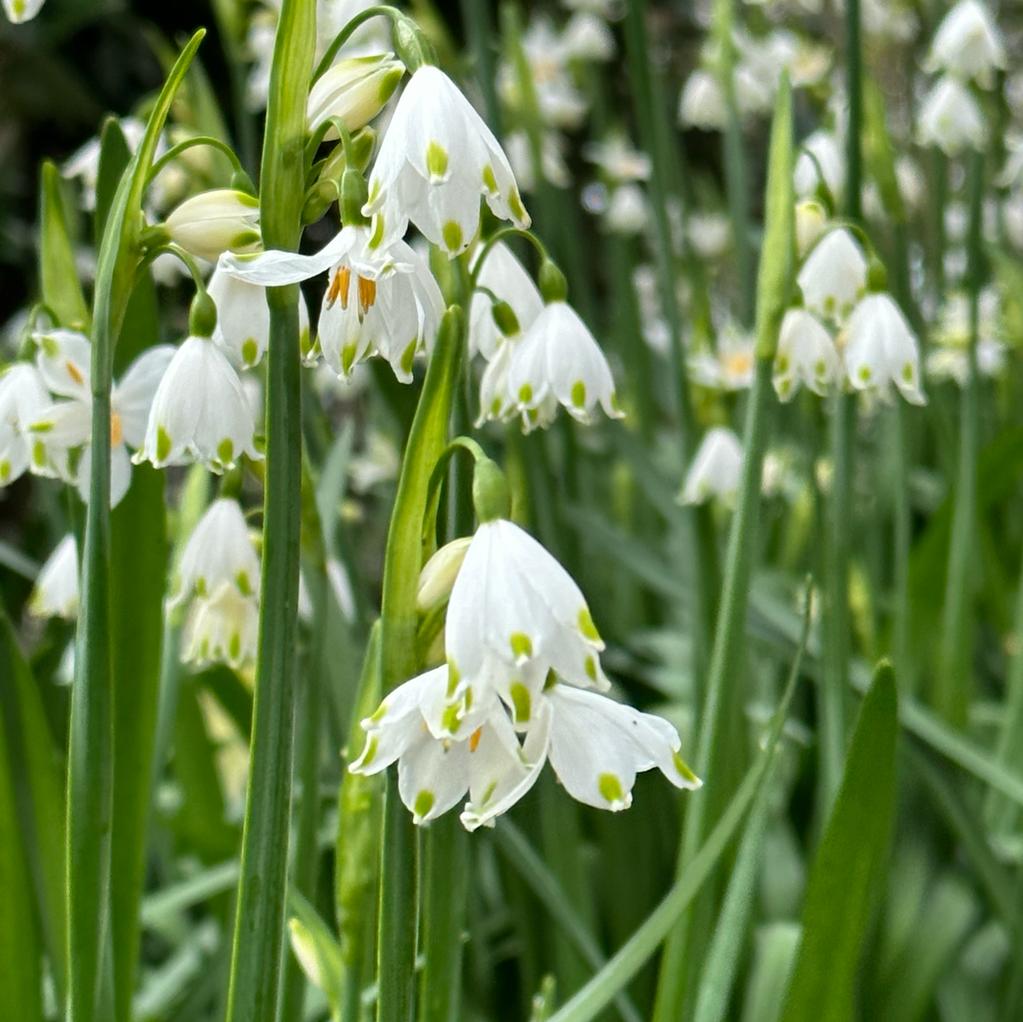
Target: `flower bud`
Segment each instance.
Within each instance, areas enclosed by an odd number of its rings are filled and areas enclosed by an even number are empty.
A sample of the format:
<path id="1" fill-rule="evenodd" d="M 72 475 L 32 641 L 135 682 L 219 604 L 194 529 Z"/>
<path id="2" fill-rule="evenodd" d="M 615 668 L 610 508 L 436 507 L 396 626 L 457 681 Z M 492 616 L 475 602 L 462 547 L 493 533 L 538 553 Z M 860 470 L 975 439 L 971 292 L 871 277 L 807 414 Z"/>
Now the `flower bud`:
<path id="1" fill-rule="evenodd" d="M 820 238 L 827 224 L 827 214 L 823 205 L 815 199 L 804 199 L 795 206 L 795 230 L 797 249 L 800 257 L 805 256 Z"/>
<path id="2" fill-rule="evenodd" d="M 417 609 L 423 614 L 443 604 L 449 597 L 456 578 L 471 541 L 471 537 L 463 537 L 448 543 L 435 552 L 422 569 L 419 578 L 416 600 Z"/>
<path id="3" fill-rule="evenodd" d="M 163 225 L 171 239 L 193 255 L 213 262 L 225 251 L 251 251 L 260 244 L 258 200 L 250 194 L 232 189 L 217 189 L 201 193 L 186 200 L 173 210 Z"/>
<path id="4" fill-rule="evenodd" d="M 395 48 L 402 61 L 413 73 L 425 64 L 435 64 L 435 55 L 431 44 L 417 23 L 411 18 L 405 15 L 399 15 L 394 18 L 392 23 Z"/>
<path id="5" fill-rule="evenodd" d="M 509 487 L 503 471 L 495 462 L 488 458 L 475 463 L 472 490 L 472 498 L 477 517 L 481 523 L 503 518 L 510 518 L 511 500 Z"/>
<path id="6" fill-rule="evenodd" d="M 343 173 L 341 180 L 340 196 L 341 206 L 341 218 L 344 225 L 362 224 L 367 221 L 362 212 L 368 193 L 365 179 L 361 172 L 348 166 Z"/>
<path id="7" fill-rule="evenodd" d="M 565 276 L 556 264 L 549 258 L 544 258 L 538 274 L 538 285 L 542 296 L 545 303 L 564 301 L 567 297 L 567 282 Z"/>
<path id="8" fill-rule="evenodd" d="M 376 116 L 393 93 L 405 72 L 405 65 L 390 53 L 342 60 L 332 66 L 316 81 L 310 92 L 307 107 L 309 132 L 314 133 L 332 118 L 338 118 L 350 132 L 358 130 Z M 331 127 L 326 137 L 336 137 L 336 131 Z"/>
<path id="9" fill-rule="evenodd" d="M 303 223 L 310 224 L 318 222 L 324 215 L 333 203 L 339 199 L 339 189 L 336 181 L 330 179 L 320 178 L 307 192 L 302 214 Z"/>
<path id="10" fill-rule="evenodd" d="M 517 336 L 521 331 L 521 326 L 518 317 L 510 304 L 502 299 L 492 304 L 491 311 L 493 321 L 502 335 L 506 337 Z"/>
<path id="11" fill-rule="evenodd" d="M 191 336 L 206 337 L 212 337 L 217 325 L 217 308 L 212 298 L 206 290 L 201 290 L 196 293 L 191 305 L 189 315 L 189 332 Z"/>

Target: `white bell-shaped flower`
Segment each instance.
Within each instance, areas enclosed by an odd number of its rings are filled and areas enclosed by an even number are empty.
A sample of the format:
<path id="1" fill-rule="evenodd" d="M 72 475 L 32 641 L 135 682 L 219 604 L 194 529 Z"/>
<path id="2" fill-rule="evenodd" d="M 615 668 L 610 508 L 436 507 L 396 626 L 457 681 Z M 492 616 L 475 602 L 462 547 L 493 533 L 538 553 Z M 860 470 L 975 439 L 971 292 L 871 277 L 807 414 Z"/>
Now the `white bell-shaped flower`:
<path id="1" fill-rule="evenodd" d="M 17 362 L 0 371 L 0 487 L 13 483 L 29 468 L 34 459 L 33 448 L 39 446 L 36 459 L 46 463 L 46 455 L 40 441 L 32 436 L 30 426 L 51 400 L 42 376 L 36 367 L 29 363 Z"/>
<path id="2" fill-rule="evenodd" d="M 214 263 L 224 251 L 246 252 L 252 250 L 260 244 L 260 214 L 258 198 L 234 189 L 214 189 L 191 197 L 180 204 L 169 214 L 163 226 L 172 240 L 194 255 Z"/>
<path id="3" fill-rule="evenodd" d="M 841 363 L 830 333 L 813 314 L 802 308 L 794 308 L 787 311 L 782 321 L 773 371 L 773 385 L 781 401 L 789 401 L 803 384 L 819 396 L 825 394 L 829 386 L 838 379 L 841 371 Z"/>
<path id="4" fill-rule="evenodd" d="M 331 66 L 311 87 L 307 104 L 308 129 L 312 134 L 330 119 L 338 118 L 350 132 L 355 132 L 375 117 L 387 102 L 404 75 L 405 65 L 391 53 L 384 53 L 343 59 Z M 332 128 L 327 131 L 326 138 L 337 137 L 336 131 Z"/>
<path id="5" fill-rule="evenodd" d="M 35 18 L 46 0 L 3 0 L 3 9 L 8 19 L 15 24 L 23 23 Z"/>
<path id="6" fill-rule="evenodd" d="M 213 502 L 200 519 L 185 546 L 176 575 L 172 604 L 177 605 L 196 595 L 202 597 L 207 597 L 224 585 L 235 586 L 241 595 L 248 597 L 259 594 L 260 565 L 243 512 L 237 501 L 227 498 L 220 498 Z"/>
<path id="7" fill-rule="evenodd" d="M 158 386 L 149 415 L 143 446 L 133 456 L 136 463 L 148 460 L 157 468 L 199 462 L 217 474 L 231 468 L 243 454 L 257 461 L 263 457 L 255 444 L 255 422 L 241 380 L 227 357 L 211 338 L 190 335 L 176 350 Z"/>
<path id="8" fill-rule="evenodd" d="M 815 246 L 798 274 L 797 281 L 802 292 L 805 307 L 823 319 L 841 322 L 849 315 L 866 288 L 867 278 L 867 262 L 861 249 L 849 231 L 844 228 L 837 228 L 827 233 Z"/>
<path id="9" fill-rule="evenodd" d="M 714 427 L 706 433 L 687 473 L 679 499 L 683 505 L 699 505 L 713 498 L 729 506 L 734 503 L 740 483 L 743 455 L 742 444 L 734 432 L 726 427 Z"/>
<path id="10" fill-rule="evenodd" d="M 243 596 L 234 584 L 224 583 L 207 597 L 196 599 L 193 603 L 183 631 L 183 661 L 200 668 L 215 663 L 222 663 L 239 670 L 255 661 L 257 649 L 258 619 L 258 604 L 254 598 Z"/>
<path id="11" fill-rule="evenodd" d="M 603 219 L 610 231 L 619 234 L 629 236 L 641 233 L 647 225 L 649 218 L 649 209 L 643 190 L 636 183 L 626 183 L 614 188 Z"/>
<path id="12" fill-rule="evenodd" d="M 506 336 L 495 323 L 492 312 L 495 298 L 508 304 L 514 313 L 519 329 L 517 336 L 530 327 L 544 309 L 543 299 L 533 278 L 506 244 L 498 242 L 488 251 L 477 278 L 478 290 L 473 294 L 469 314 L 469 349 L 471 354 L 479 353 L 489 362 Z M 475 259 L 470 267 L 475 269 Z"/>
<path id="13" fill-rule="evenodd" d="M 833 133 L 825 131 L 816 131 L 803 141 L 794 171 L 794 187 L 799 197 L 813 196 L 822 180 L 833 197 L 839 198 L 844 190 L 845 178 L 845 157 L 838 139 Z"/>
<path id="14" fill-rule="evenodd" d="M 948 156 L 956 156 L 968 149 L 979 150 L 984 148 L 987 133 L 982 112 L 978 103 L 967 87 L 954 77 L 946 75 L 935 84 L 924 100 L 918 116 L 917 138 L 920 145 L 933 145 L 939 148 Z"/>
<path id="15" fill-rule="evenodd" d="M 571 16 L 561 33 L 561 47 L 566 59 L 603 62 L 613 59 L 616 49 L 613 33 L 605 21 L 597 15 L 580 10 Z"/>
<path id="16" fill-rule="evenodd" d="M 226 271 L 219 262 L 208 283 L 208 292 L 217 309 L 217 322 L 213 338 L 237 368 L 252 368 L 262 360 L 269 342 L 269 313 L 264 288 L 239 279 Z M 300 348 L 305 353 L 311 348 L 309 315 L 304 296 L 299 294 Z"/>
<path id="17" fill-rule="evenodd" d="M 532 721 L 537 695 L 551 669 L 569 683 L 585 687 L 608 687 L 598 658 L 603 644 L 581 592 L 564 569 L 536 540 L 508 520 L 495 520 L 482 524 L 474 535 L 452 589 L 447 614 L 445 645 L 451 685 L 450 698 L 460 697 L 470 707 L 487 706 L 487 698 L 496 691 L 512 711 L 516 726 L 526 726 Z"/>
<path id="18" fill-rule="evenodd" d="M 692 72 L 686 80 L 679 98 L 678 119 L 683 126 L 709 130 L 721 130 L 726 126 L 728 114 L 724 94 L 716 77 L 708 71 L 698 68 Z"/>
<path id="19" fill-rule="evenodd" d="M 479 200 L 482 195 L 495 216 L 526 228 L 530 222 L 508 161 L 496 138 L 451 80 L 436 67 L 422 66 L 412 75 L 398 102 L 386 132 L 369 181 L 369 197 L 364 212 L 376 218 L 374 238 L 403 237 L 409 220 L 433 243 L 453 256 L 465 250 L 479 230 Z"/>
<path id="20" fill-rule="evenodd" d="M 965 81 L 974 80 L 984 87 L 990 87 L 993 81 L 993 72 L 1006 67 L 1006 54 L 1000 31 L 986 7 L 977 0 L 961 0 L 946 14 L 935 34 L 924 68 L 930 72 L 942 71 L 952 74 Z"/>
<path id="21" fill-rule="evenodd" d="M 629 808 L 637 773 L 656 767 L 676 787 L 693 790 L 702 784 L 680 755 L 681 740 L 674 726 L 662 717 L 639 711 L 606 696 L 555 683 L 544 692 L 542 700 L 549 708 L 551 719 L 548 758 L 561 783 L 573 798 L 592 807 L 616 812 Z"/>
<path id="22" fill-rule="evenodd" d="M 40 570 L 28 603 L 28 611 L 34 616 L 43 618 L 56 617 L 72 620 L 77 616 L 79 600 L 79 566 L 76 540 L 73 534 L 68 534 L 59 543 Z"/>
<path id="23" fill-rule="evenodd" d="M 85 336 L 74 331 L 58 330 L 34 336 L 38 345 L 37 366 L 49 389 L 61 399 L 38 410 L 29 428 L 46 455 L 34 454 L 34 465 L 45 464 L 60 478 L 76 486 L 82 501 L 88 502 L 91 475 L 92 397 L 90 385 L 90 364 L 91 344 Z M 131 463 L 129 449 L 137 449 L 143 444 L 147 419 L 158 385 L 172 358 L 174 349 L 167 344 L 145 350 L 111 389 L 110 458 L 110 499 L 112 507 L 120 503 L 131 485 Z M 76 459 L 70 455 L 80 448 L 82 454 Z"/>
<path id="24" fill-rule="evenodd" d="M 575 311 L 565 301 L 553 301 L 547 305 L 511 351 L 507 379 L 507 391 L 510 403 L 520 412 L 526 429 L 550 424 L 559 403 L 574 417 L 581 422 L 590 422 L 599 404 L 610 418 L 620 418 L 624 415 L 618 407 L 613 377 L 605 357 L 592 334 Z"/>
<path id="25" fill-rule="evenodd" d="M 693 380 L 701 385 L 712 389 L 732 392 L 747 389 L 751 386 L 755 373 L 755 339 L 752 333 L 738 325 L 734 320 L 729 320 L 719 332 L 714 350 L 701 350 L 690 357 L 688 363 Z"/>
<path id="26" fill-rule="evenodd" d="M 586 160 L 594 164 L 611 180 L 619 183 L 629 181 L 645 181 L 649 179 L 652 171 L 652 162 L 649 155 L 634 148 L 626 135 L 622 132 L 610 132 L 602 141 L 589 143 L 583 147 L 583 155 Z"/>
<path id="27" fill-rule="evenodd" d="M 844 330 L 844 357 L 848 381 L 856 390 L 876 392 L 886 396 L 890 384 L 894 384 L 906 400 L 913 404 L 922 405 L 927 402 L 921 388 L 918 341 L 902 312 L 889 294 L 873 293 L 863 298 L 856 307 Z"/>

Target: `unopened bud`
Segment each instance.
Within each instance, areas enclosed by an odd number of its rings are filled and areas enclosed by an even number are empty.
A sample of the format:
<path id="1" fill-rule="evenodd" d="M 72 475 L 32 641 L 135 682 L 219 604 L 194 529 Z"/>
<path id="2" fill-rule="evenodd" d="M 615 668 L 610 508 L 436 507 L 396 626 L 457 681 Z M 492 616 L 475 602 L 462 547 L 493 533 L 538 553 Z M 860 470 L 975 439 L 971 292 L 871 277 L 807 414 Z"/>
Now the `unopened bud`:
<path id="1" fill-rule="evenodd" d="M 307 192 L 302 214 L 303 223 L 308 224 L 315 223 L 320 220 L 334 202 L 339 200 L 339 190 L 336 181 L 329 179 L 321 178 Z"/>
<path id="2" fill-rule="evenodd" d="M 876 256 L 870 258 L 867 273 L 867 291 L 870 293 L 878 293 L 887 291 L 887 272 L 883 264 Z"/>
<path id="3" fill-rule="evenodd" d="M 549 303 L 566 300 L 568 290 L 566 278 L 557 265 L 550 258 L 545 257 L 541 265 L 538 276 L 538 286 L 545 303 Z"/>
<path id="4" fill-rule="evenodd" d="M 308 129 L 313 134 L 331 118 L 337 118 L 350 133 L 358 130 L 376 116 L 390 98 L 404 74 L 405 65 L 390 53 L 342 60 L 332 66 L 316 81 L 310 92 L 307 105 Z M 332 127 L 325 137 L 337 137 L 336 131 Z"/>
<path id="5" fill-rule="evenodd" d="M 439 548 L 422 568 L 419 578 L 416 600 L 417 611 L 425 614 L 447 602 L 472 537 L 464 537 L 455 540 Z"/>
<path id="6" fill-rule="evenodd" d="M 827 222 L 827 214 L 825 208 L 817 199 L 804 199 L 795 206 L 795 232 L 798 255 L 802 257 L 806 255 L 824 232 Z"/>
<path id="7" fill-rule="evenodd" d="M 503 336 L 509 337 L 518 335 L 521 331 L 521 326 L 515 311 L 509 303 L 503 300 L 499 300 L 492 305 L 491 311 L 494 322 Z"/>
<path id="8" fill-rule="evenodd" d="M 191 254 L 214 263 L 223 251 L 253 251 L 260 243 L 259 202 L 252 195 L 233 189 L 217 189 L 201 193 L 186 200 L 173 210 L 163 225 L 170 238 Z"/>

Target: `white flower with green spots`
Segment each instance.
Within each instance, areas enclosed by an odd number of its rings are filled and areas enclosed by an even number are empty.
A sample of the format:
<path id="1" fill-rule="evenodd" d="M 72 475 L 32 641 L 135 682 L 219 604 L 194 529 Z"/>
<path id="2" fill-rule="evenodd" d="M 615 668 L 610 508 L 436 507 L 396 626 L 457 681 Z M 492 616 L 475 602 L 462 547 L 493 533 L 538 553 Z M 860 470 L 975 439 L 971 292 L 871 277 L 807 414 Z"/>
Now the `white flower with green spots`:
<path id="1" fill-rule="evenodd" d="M 862 250 L 849 231 L 844 228 L 836 228 L 823 236 L 814 247 L 800 270 L 797 279 L 806 308 L 823 319 L 841 323 L 850 315 L 857 302 L 866 291 L 868 265 Z"/>
<path id="2" fill-rule="evenodd" d="M 452 81 L 436 67 L 422 66 L 412 75 L 399 99 L 371 173 L 365 214 L 376 218 L 374 238 L 403 237 L 410 221 L 433 243 L 453 257 L 464 251 L 479 231 L 481 196 L 496 216 L 527 228 L 531 220 L 523 205 L 510 164 L 497 139 Z"/>
<path id="3" fill-rule="evenodd" d="M 330 120 L 335 118 L 341 121 L 349 132 L 355 132 L 374 118 L 388 101 L 405 73 L 405 65 L 390 52 L 342 59 L 327 69 L 311 88 L 307 104 L 308 127 L 310 132 L 315 132 Z M 325 137 L 336 138 L 338 133 L 331 127 Z"/>
<path id="4" fill-rule="evenodd" d="M 73 534 L 68 534 L 59 543 L 38 573 L 28 605 L 29 612 L 34 616 L 42 618 L 57 617 L 72 620 L 77 616 L 79 601 L 79 569 L 76 539 Z"/>
<path id="5" fill-rule="evenodd" d="M 193 601 L 183 635 L 183 661 L 198 667 L 223 662 L 237 671 L 253 663 L 256 656 L 258 617 L 258 604 L 255 598 L 242 595 L 235 584 L 223 583 L 207 597 Z"/>
<path id="6" fill-rule="evenodd" d="M 624 416 L 617 404 L 615 385 L 607 360 L 589 329 L 571 307 L 562 300 L 548 303 L 520 340 L 513 342 L 508 358 L 504 400 L 500 410 L 493 396 L 481 406 L 483 418 L 505 418 L 516 413 L 521 415 L 525 431 L 548 425 L 552 421 L 560 403 L 576 420 L 590 423 L 599 405 L 611 419 Z"/>
<path id="7" fill-rule="evenodd" d="M 134 462 L 150 461 L 156 468 L 199 462 L 217 474 L 233 467 L 243 454 L 254 460 L 263 458 L 255 443 L 255 421 L 241 381 L 225 354 L 210 337 L 190 336 L 176 350 L 158 386 L 149 415 L 144 442 L 133 458 Z"/>
<path id="8" fill-rule="evenodd" d="M 51 400 L 43 379 L 37 368 L 28 362 L 15 363 L 0 371 L 0 488 L 13 483 L 29 469 L 33 461 L 33 448 L 39 441 L 31 435 L 29 427 Z M 44 463 L 47 457 L 40 444 L 40 455 Z"/>
<path id="9" fill-rule="evenodd" d="M 830 333 L 812 313 L 802 308 L 794 308 L 787 311 L 782 321 L 773 371 L 773 385 L 781 401 L 786 402 L 804 385 L 818 395 L 824 395 L 830 385 L 838 379 L 841 371 L 841 363 Z"/>
<path id="10" fill-rule="evenodd" d="M 968 150 L 982 150 L 986 144 L 987 132 L 984 117 L 980 106 L 968 87 L 952 76 L 947 75 L 938 80 L 924 99 L 917 120 L 917 141 L 922 145 L 932 145 L 942 150 L 947 156 L 954 157 Z"/>
<path id="11" fill-rule="evenodd" d="M 513 310 L 519 330 L 513 335 L 517 337 L 534 323 L 544 309 L 544 302 L 534 279 L 507 245 L 503 242 L 498 242 L 488 250 L 477 279 L 477 289 L 472 297 L 469 312 L 469 349 L 471 354 L 479 354 L 489 362 L 507 337 L 495 322 L 492 311 L 496 300 L 505 302 Z M 477 266 L 474 258 L 470 268 Z"/>
<path id="12" fill-rule="evenodd" d="M 907 401 L 916 405 L 925 405 L 926 399 L 921 389 L 918 341 L 904 315 L 890 295 L 883 293 L 873 293 L 863 298 L 856 307 L 844 331 L 844 358 L 848 381 L 853 389 L 887 395 L 892 383 Z"/>
<path id="13" fill-rule="evenodd" d="M 234 189 L 215 189 L 187 198 L 169 214 L 163 226 L 170 239 L 195 256 L 214 262 L 225 251 L 245 252 L 252 250 L 260 244 L 260 215 L 258 198 Z"/>
<path id="14" fill-rule="evenodd" d="M 243 597 L 258 596 L 260 565 L 242 509 L 234 499 L 220 498 L 212 503 L 197 523 L 184 549 L 176 576 L 172 605 L 181 604 L 193 596 L 208 597 L 223 585 L 234 586 Z"/>
<path id="15" fill-rule="evenodd" d="M 999 29 L 984 5 L 976 0 L 960 0 L 946 15 L 936 31 L 925 66 L 928 72 L 941 71 L 950 73 L 965 81 L 974 80 L 987 89 L 992 85 L 994 72 L 1006 68 L 1006 51 Z"/>
<path id="16" fill-rule="evenodd" d="M 8 19 L 16 25 L 33 19 L 39 12 L 45 0 L 3 0 L 3 9 Z"/>
<path id="17" fill-rule="evenodd" d="M 716 499 L 727 505 L 733 504 L 738 491 L 741 474 L 743 451 L 741 442 L 733 431 L 725 427 L 713 427 L 706 433 L 687 472 L 679 501 L 685 505 L 699 505 L 711 499 Z"/>
<path id="18" fill-rule="evenodd" d="M 90 381 L 91 344 L 85 335 L 69 330 L 55 330 L 33 336 L 39 347 L 36 362 L 40 374 L 49 390 L 60 399 L 38 410 L 28 428 L 34 439 L 32 454 L 32 471 L 42 475 L 55 475 L 76 487 L 83 501 L 88 502 L 91 476 L 92 396 Z M 143 444 L 147 420 L 157 387 L 172 358 L 174 350 L 170 345 L 159 345 L 143 352 L 112 387 L 110 399 L 110 500 L 112 508 L 122 500 L 131 483 L 131 459 L 128 448 L 137 449 Z"/>

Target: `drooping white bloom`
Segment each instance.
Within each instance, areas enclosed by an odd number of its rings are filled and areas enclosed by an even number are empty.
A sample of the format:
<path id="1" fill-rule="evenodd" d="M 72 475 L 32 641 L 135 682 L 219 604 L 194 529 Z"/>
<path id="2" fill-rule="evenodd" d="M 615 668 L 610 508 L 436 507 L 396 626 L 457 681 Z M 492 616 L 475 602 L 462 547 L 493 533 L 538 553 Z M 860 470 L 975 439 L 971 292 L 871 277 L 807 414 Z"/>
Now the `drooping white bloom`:
<path id="1" fill-rule="evenodd" d="M 795 205 L 795 229 L 797 254 L 801 258 L 805 257 L 821 237 L 827 226 L 828 215 L 821 203 L 813 199 L 803 199 Z"/>
<path id="2" fill-rule="evenodd" d="M 405 73 L 405 65 L 390 52 L 368 56 L 346 58 L 335 63 L 312 85 L 307 102 L 307 115 L 309 132 L 314 133 L 331 118 L 338 118 L 351 133 L 360 129 L 376 116 L 387 102 Z M 336 132 L 330 128 L 326 137 L 336 137 Z"/>
<path id="3" fill-rule="evenodd" d="M 743 451 L 741 441 L 732 430 L 724 427 L 714 427 L 706 433 L 688 470 L 680 496 L 680 502 L 687 505 L 702 504 L 713 497 L 727 505 L 733 504 L 738 491 L 741 474 Z"/>
<path id="4" fill-rule="evenodd" d="M 632 183 L 627 183 L 617 186 L 612 193 L 604 218 L 608 229 L 616 233 L 626 235 L 634 235 L 642 232 L 648 223 L 649 215 L 648 206 L 645 195 L 639 185 Z"/>
<path id="5" fill-rule="evenodd" d="M 613 34 L 605 21 L 596 14 L 580 11 L 572 16 L 562 31 L 561 40 L 561 47 L 566 59 L 600 62 L 610 61 L 615 55 L 616 48 Z"/>
<path id="6" fill-rule="evenodd" d="M 253 597 L 242 595 L 235 584 L 225 583 L 208 596 L 196 599 L 192 604 L 183 634 L 183 660 L 198 667 L 223 662 L 238 671 L 256 659 L 258 620 L 258 603 Z"/>
<path id="7" fill-rule="evenodd" d="M 796 162 L 794 173 L 794 185 L 797 195 L 801 197 L 814 195 L 822 179 L 832 197 L 839 198 L 843 192 L 845 181 L 845 157 L 838 140 L 833 133 L 819 130 L 807 137 L 802 144 L 800 154 Z"/>
<path id="8" fill-rule="evenodd" d="M 44 0 L 3 0 L 3 8 L 8 19 L 15 24 L 23 23 L 35 18 L 43 5 Z"/>
<path id="9" fill-rule="evenodd" d="M 72 620 L 77 616 L 79 600 L 79 569 L 76 539 L 72 533 L 62 539 L 40 570 L 28 603 L 28 612 L 37 617 L 59 617 Z"/>
<path id="10" fill-rule="evenodd" d="M 612 132 L 599 142 L 591 142 L 583 147 L 583 158 L 593 163 L 614 182 L 645 181 L 649 179 L 652 169 L 652 164 L 649 155 L 634 148 L 626 135 L 620 132 Z"/>
<path id="11" fill-rule="evenodd" d="M 949 156 L 955 156 L 967 149 L 979 150 L 984 147 L 986 136 L 985 122 L 979 105 L 967 87 L 954 77 L 946 75 L 936 83 L 926 97 L 918 116 L 918 140 L 920 144 L 937 146 Z"/>
<path id="12" fill-rule="evenodd" d="M 29 429 L 46 456 L 34 451 L 33 470 L 45 474 L 53 474 L 76 486 L 82 500 L 88 502 L 91 472 L 92 401 L 89 339 L 76 331 L 55 330 L 34 335 L 38 346 L 37 367 L 49 390 L 61 399 L 37 410 Z M 160 345 L 144 351 L 111 389 L 110 454 L 110 499 L 112 508 L 122 500 L 131 484 L 131 465 L 129 449 L 138 449 L 143 443 L 147 419 L 158 384 L 173 355 L 172 346 Z M 69 455 L 81 448 L 81 456 L 76 460 Z"/>
<path id="13" fill-rule="evenodd" d="M 452 590 L 447 613 L 445 644 L 453 698 L 460 698 L 467 715 L 477 713 L 476 707 L 486 707 L 488 696 L 496 693 L 512 711 L 515 725 L 523 728 L 532 722 L 537 697 L 551 669 L 567 682 L 583 687 L 608 687 L 598 656 L 604 645 L 596 629 L 584 597 L 566 571 L 536 540 L 510 521 L 496 520 L 482 524 L 473 536 Z"/>
<path id="14" fill-rule="evenodd" d="M 545 130 L 541 137 L 541 149 L 540 170 L 543 179 L 559 188 L 568 188 L 572 182 L 572 177 L 565 159 L 565 136 L 553 130 Z M 531 142 L 524 131 L 512 131 L 504 137 L 504 149 L 516 180 L 523 192 L 533 192 L 537 185 Z"/>
<path id="15" fill-rule="evenodd" d="M 969 378 L 970 368 L 968 351 L 960 347 L 937 347 L 928 353 L 926 361 L 927 376 L 937 380 L 947 379 L 952 380 L 961 387 L 965 386 Z M 1007 348 L 1004 343 L 994 337 L 983 337 L 978 340 L 976 350 L 977 371 L 981 376 L 995 378 L 1001 375 L 1005 367 L 1007 358 Z"/>
<path id="16" fill-rule="evenodd" d="M 201 193 L 185 200 L 170 213 L 163 225 L 171 239 L 192 254 L 214 263 L 222 253 L 228 251 L 245 252 L 254 250 L 260 243 L 259 203 L 255 197 L 234 189 L 216 189 Z"/>
<path id="17" fill-rule="evenodd" d="M 924 67 L 930 72 L 942 71 L 952 74 L 965 81 L 975 80 L 986 89 L 993 83 L 993 71 L 1006 68 L 1006 53 L 1000 32 L 986 7 L 977 0 L 961 0 L 945 15 L 935 35 Z"/>
<path id="18" fill-rule="evenodd" d="M 526 228 L 530 223 L 507 158 L 491 131 L 446 74 L 431 66 L 422 66 L 412 76 L 401 95 L 386 132 L 369 181 L 369 199 L 363 212 L 376 217 L 375 234 L 382 238 L 403 236 L 410 220 L 432 242 L 453 256 L 463 252 L 479 229 L 479 198 L 483 196 L 494 215 Z"/>
<path id="19" fill-rule="evenodd" d="M 773 375 L 773 387 L 782 401 L 790 400 L 803 384 L 816 394 L 823 395 L 829 386 L 839 378 L 841 363 L 830 334 L 813 314 L 802 308 L 794 308 L 787 311 L 781 324 Z"/>
<path id="20" fill-rule="evenodd" d="M 867 262 L 860 247 L 846 228 L 838 228 L 827 233 L 815 246 L 798 274 L 797 280 L 807 309 L 824 319 L 842 322 L 849 314 L 866 289 L 867 275 Z"/>
<path id="21" fill-rule="evenodd" d="M 40 449 L 36 460 L 32 451 L 38 442 L 32 436 L 29 428 L 41 411 L 51 402 L 41 374 L 33 365 L 24 362 L 11 364 L 0 373 L 0 487 L 13 483 L 28 469 L 34 460 L 46 461 L 45 451 Z"/>
<path id="22" fill-rule="evenodd" d="M 732 229 L 730 219 L 720 212 L 701 212 L 695 211 L 690 213 L 686 219 L 686 237 L 696 254 L 705 259 L 715 259 L 721 257 L 727 249 L 731 239 Z"/>
<path id="23" fill-rule="evenodd" d="M 211 338 L 190 336 L 177 348 L 158 386 L 149 415 L 143 444 L 133 458 L 136 463 L 148 460 L 157 468 L 199 462 L 217 474 L 231 468 L 243 454 L 256 461 L 263 457 L 255 445 L 255 423 L 242 383 L 227 357 Z"/>
<path id="24" fill-rule="evenodd" d="M 916 337 L 901 311 L 889 294 L 874 293 L 866 296 L 858 303 L 844 330 L 844 357 L 848 382 L 857 390 L 887 394 L 890 382 L 895 385 L 908 402 L 919 405 L 927 403 L 920 386 L 919 350 Z"/>
<path id="25" fill-rule="evenodd" d="M 689 357 L 688 364 L 694 381 L 705 387 L 732 392 L 747 389 L 751 386 L 755 372 L 755 340 L 752 334 L 738 325 L 735 321 L 729 320 L 719 332 L 715 349 L 711 351 L 704 349 Z"/>
<path id="26" fill-rule="evenodd" d="M 262 360 L 269 341 L 269 312 L 263 287 L 251 284 L 227 272 L 219 262 L 208 284 L 208 293 L 213 300 L 217 310 L 217 322 L 213 338 L 237 368 L 252 368 Z M 311 346 L 308 308 L 301 292 L 299 296 L 300 347 L 303 352 L 308 352 Z"/>
<path id="27" fill-rule="evenodd" d="M 617 405 L 614 381 L 605 357 L 592 334 L 574 310 L 563 300 L 547 304 L 519 341 L 514 342 L 508 356 L 506 387 L 508 407 L 520 413 L 526 430 L 549 424 L 553 419 L 559 404 L 580 422 L 590 422 L 599 404 L 610 418 L 620 418 L 623 414 Z"/>
<path id="28" fill-rule="evenodd" d="M 184 549 L 176 576 L 172 604 L 179 605 L 193 596 L 207 597 L 224 585 L 235 586 L 241 595 L 248 597 L 258 593 L 260 577 L 260 566 L 242 510 L 236 500 L 221 497 L 212 503 L 196 525 Z"/>
<path id="29" fill-rule="evenodd" d="M 543 311 L 544 303 L 535 281 L 505 242 L 498 242 L 490 248 L 477 279 L 478 289 L 472 296 L 469 315 L 469 349 L 471 354 L 480 353 L 488 362 L 506 338 L 495 322 L 492 314 L 493 302 L 490 293 L 511 307 L 519 326 L 519 333 L 528 329 Z M 475 269 L 476 261 L 474 257 L 471 267 Z"/>
<path id="30" fill-rule="evenodd" d="M 707 130 L 720 130 L 727 124 L 727 110 L 724 94 L 716 77 L 708 71 L 698 68 L 692 72 L 686 80 L 679 98 L 678 119 L 682 125 Z"/>

